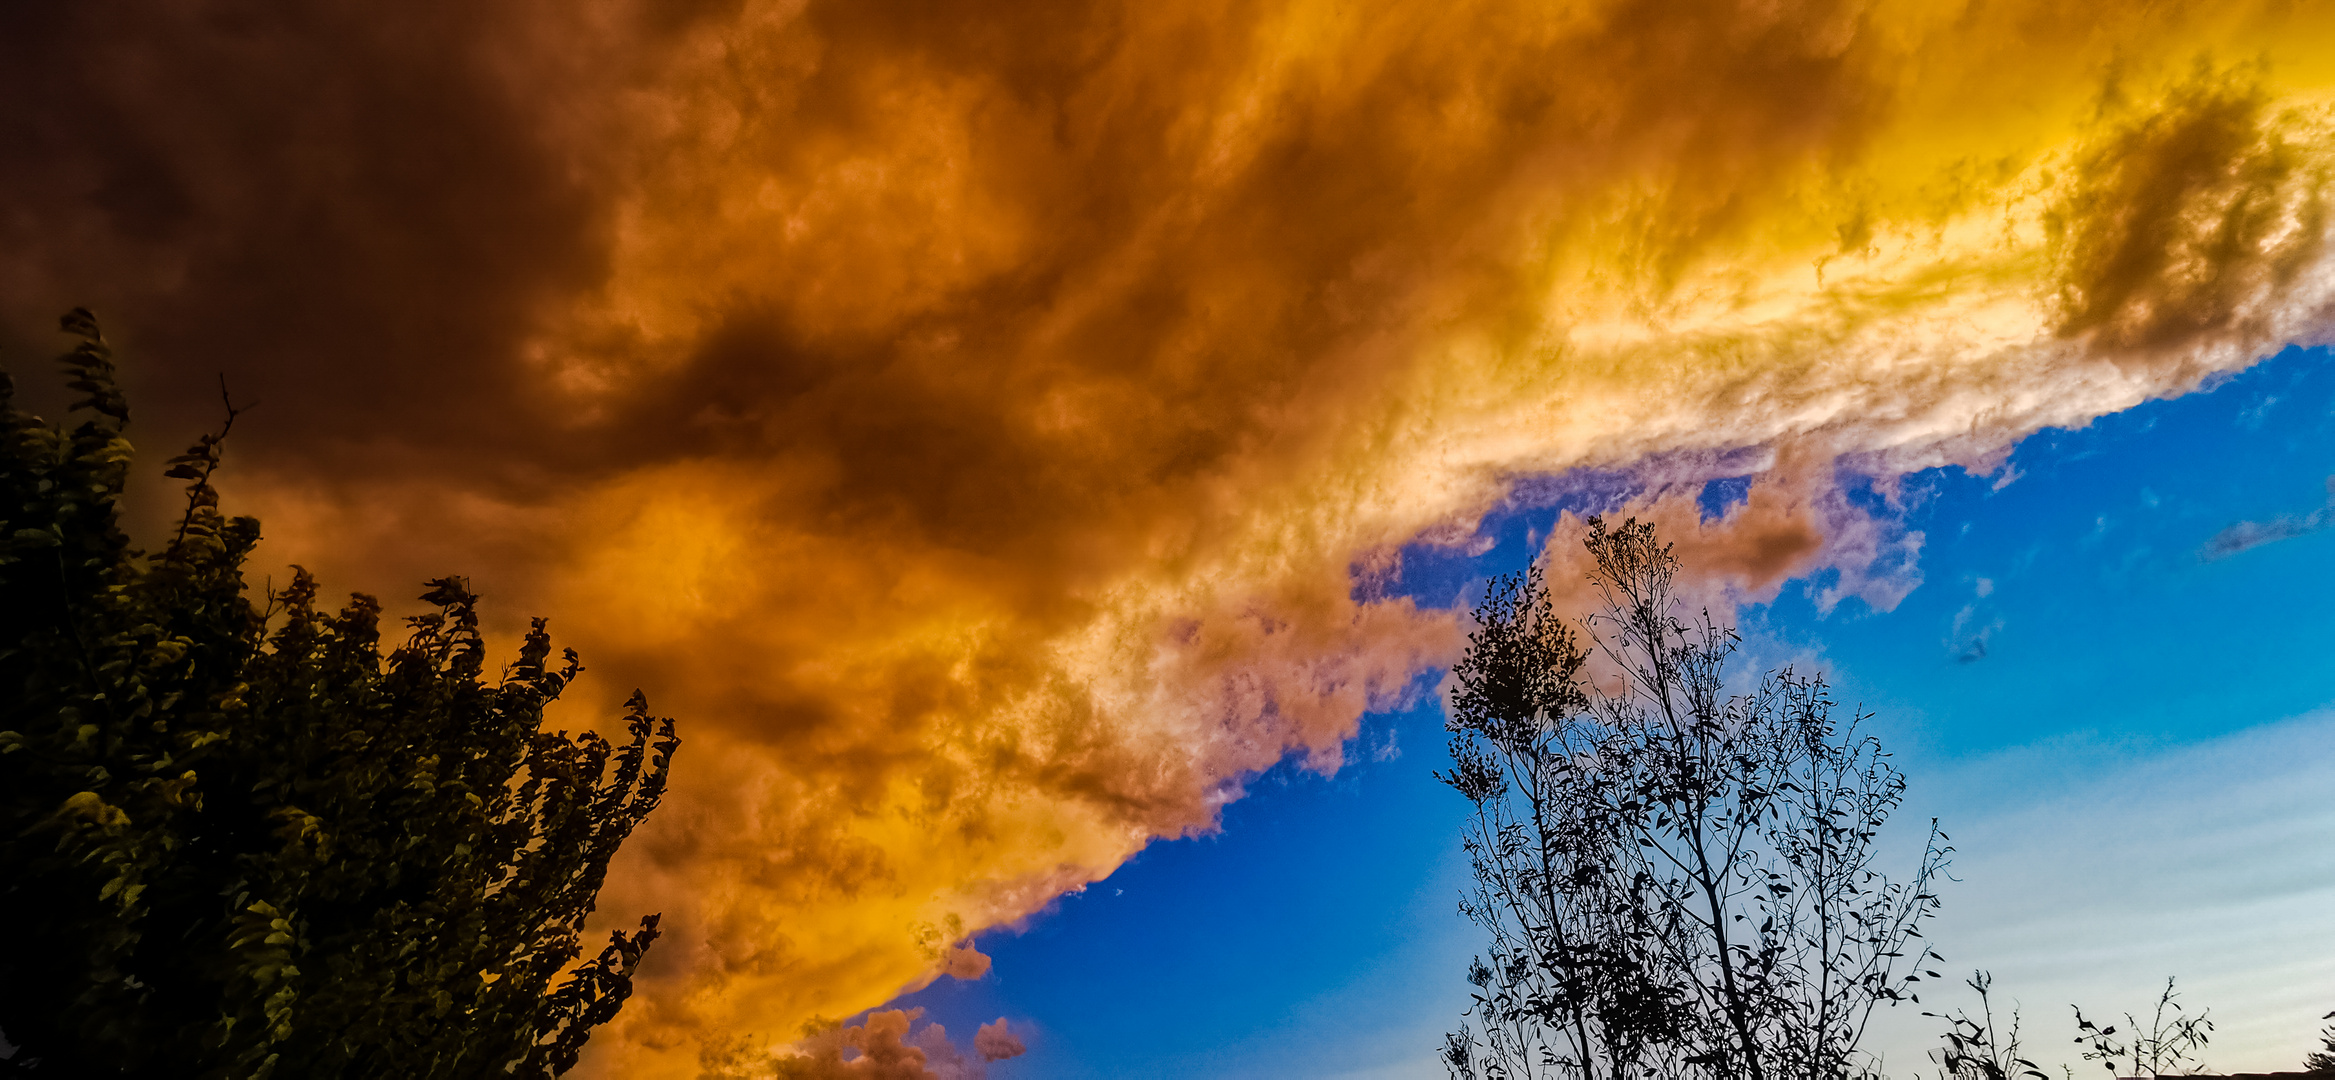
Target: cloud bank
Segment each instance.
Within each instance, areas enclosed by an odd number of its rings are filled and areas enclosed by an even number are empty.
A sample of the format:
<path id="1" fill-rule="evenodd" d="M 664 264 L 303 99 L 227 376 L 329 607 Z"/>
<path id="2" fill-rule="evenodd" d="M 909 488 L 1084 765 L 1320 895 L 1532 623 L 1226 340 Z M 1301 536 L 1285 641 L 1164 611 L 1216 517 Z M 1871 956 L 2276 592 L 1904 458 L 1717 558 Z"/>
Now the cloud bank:
<path id="1" fill-rule="evenodd" d="M 1701 480 L 1753 475 L 1746 501 L 1693 536 L 1729 589 L 1838 570 L 1828 600 L 1890 605 L 1918 580 L 1919 539 L 1890 520 L 1889 480 L 1939 463 L 1992 468 L 2017 438 L 2186 390 L 2328 327 L 2327 186 L 2335 13 L 2288 5 L 1801 2 L 979 4 L 749 0 L 264 5 L 241 0 L 96 0 L 0 14 L 0 139 L 0 300 L 17 357 L 64 306 L 96 306 L 126 349 L 146 443 L 166 447 L 204 421 L 217 375 L 268 406 L 237 433 L 235 494 L 268 524 L 266 557 L 385 594 L 444 571 L 470 572 L 506 618 L 547 614 L 610 704 L 638 684 L 687 727 L 668 808 L 637 837 L 603 906 L 668 912 L 642 991 L 593 1059 L 610 1076 L 692 1076 L 709 1048 L 791 1046 L 814 1017 L 851 1015 L 946 973 L 980 974 L 959 943 L 1104 876 L 1152 839 L 1207 831 L 1250 774 L 1288 756 L 1333 769 L 1364 710 L 1399 701 L 1458 647 L 1456 616 L 1356 590 L 1356 574 L 1417 538 L 1466 538 L 1484 513 L 1571 469 L 1622 471 L 1645 506 L 1684 517 Z"/>

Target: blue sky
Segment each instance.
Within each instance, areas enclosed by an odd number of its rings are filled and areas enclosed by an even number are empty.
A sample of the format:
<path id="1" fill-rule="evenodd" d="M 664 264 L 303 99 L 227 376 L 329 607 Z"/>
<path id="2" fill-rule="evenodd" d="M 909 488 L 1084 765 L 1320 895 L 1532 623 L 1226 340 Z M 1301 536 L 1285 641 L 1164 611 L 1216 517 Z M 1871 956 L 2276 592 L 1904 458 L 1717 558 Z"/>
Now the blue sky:
<path id="1" fill-rule="evenodd" d="M 1889 613 L 1851 601 L 1821 616 L 1804 581 L 1739 616 L 1751 655 L 1825 668 L 1848 701 L 1862 701 L 1915 785 L 1900 832 L 1940 815 L 1962 851 L 1937 938 L 1952 967 L 1992 966 L 2002 994 L 2029 1003 L 2035 1045 L 2058 1054 L 2068 997 L 2100 1012 L 2142 1007 L 2165 975 L 2180 975 L 2192 1006 L 2213 1008 L 2223 1030 L 2209 1061 L 2224 1068 L 2292 1068 L 2335 995 L 2335 866 L 2325 855 L 2335 822 L 2310 794 L 2332 777 L 2324 707 L 2335 700 L 2335 530 L 2319 532 L 2335 462 L 2335 371 L 2325 350 L 2290 349 L 2213 388 L 2027 439 L 1996 475 L 1941 469 L 1908 478 L 1907 525 L 1922 532 L 1921 585 Z M 1285 765 L 1255 779 L 1213 836 L 1155 845 L 1112 877 L 1014 929 L 983 936 L 995 973 L 978 983 L 943 982 L 905 1000 L 961 1036 L 999 1014 L 1032 1031 L 1029 1056 L 993 1067 L 999 1077 L 1433 1076 L 1432 1044 L 1466 1004 L 1461 969 L 1474 941 L 1453 907 L 1464 871 L 1456 848 L 1463 804 L 1430 777 L 1445 761 L 1439 703 L 1428 693 L 1411 711 L 1370 717 L 1348 766 L 1328 778 Z M 1512 512 L 1486 524 L 1501 543 L 1475 559 L 1409 551 L 1402 586 L 1423 601 L 1441 601 L 1523 563 L 1559 508 Z M 1875 1036 L 1898 1067 L 1925 1047 L 1931 1022 L 1901 1014 Z M 2284 537 L 2230 552 L 2229 536 Z M 1724 481 L 1705 493 L 1714 509 L 1731 496 Z"/>

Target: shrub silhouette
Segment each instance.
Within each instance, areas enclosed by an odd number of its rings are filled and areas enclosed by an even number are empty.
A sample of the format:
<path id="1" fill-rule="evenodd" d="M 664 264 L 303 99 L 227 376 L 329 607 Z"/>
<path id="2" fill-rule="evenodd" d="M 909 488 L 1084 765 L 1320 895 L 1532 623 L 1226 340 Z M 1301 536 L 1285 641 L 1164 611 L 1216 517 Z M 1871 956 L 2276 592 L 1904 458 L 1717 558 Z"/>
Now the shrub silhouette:
<path id="1" fill-rule="evenodd" d="M 536 620 L 515 662 L 490 679 L 473 596 L 459 578 L 433 580 L 402 644 L 383 655 L 377 601 L 359 594 L 336 612 L 317 606 L 318 584 L 305 572 L 255 606 L 241 574 L 259 523 L 221 515 L 212 479 L 225 430 L 172 459 L 167 475 L 187 482 L 186 513 L 158 555 L 133 550 L 117 519 L 132 454 L 109 348 L 86 310 L 62 319 L 80 344 L 64 358 L 79 424 L 54 427 L 13 408 L 13 385 L 0 373 L 0 920 L 13 939 L 0 953 L 0 1031 L 15 1047 L 9 1069 L 51 1076 L 352 1077 L 549 1076 L 570 1068 L 593 1028 L 615 1016 L 658 923 L 653 914 L 580 966 L 582 929 L 617 846 L 659 802 L 677 738 L 634 693 L 624 743 L 541 731 L 543 710 L 581 671 L 572 651 L 555 667 L 543 621 Z"/>

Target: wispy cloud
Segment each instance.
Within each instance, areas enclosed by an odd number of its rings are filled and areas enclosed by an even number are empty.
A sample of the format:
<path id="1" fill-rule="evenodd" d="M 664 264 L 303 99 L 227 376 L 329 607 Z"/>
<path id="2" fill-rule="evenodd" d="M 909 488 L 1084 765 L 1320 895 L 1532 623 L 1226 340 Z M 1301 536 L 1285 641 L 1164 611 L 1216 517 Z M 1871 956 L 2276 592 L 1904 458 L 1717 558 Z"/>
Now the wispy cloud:
<path id="1" fill-rule="evenodd" d="M 2268 521 L 2242 521 L 2228 526 L 2203 544 L 2198 552 L 2201 560 L 2212 561 L 2229 557 L 2260 546 L 2317 532 L 2335 523 L 2335 475 L 2327 480 L 2328 501 L 2305 515 L 2281 515 Z"/>
<path id="2" fill-rule="evenodd" d="M 1990 636 L 2004 625 L 2001 616 L 1990 611 L 1985 603 L 1996 587 L 1992 579 L 1981 577 L 1976 580 L 1974 590 L 1976 598 L 1959 610 L 1954 619 L 1945 644 L 1958 663 L 1968 664 L 1984 659 L 1988 655 Z"/>

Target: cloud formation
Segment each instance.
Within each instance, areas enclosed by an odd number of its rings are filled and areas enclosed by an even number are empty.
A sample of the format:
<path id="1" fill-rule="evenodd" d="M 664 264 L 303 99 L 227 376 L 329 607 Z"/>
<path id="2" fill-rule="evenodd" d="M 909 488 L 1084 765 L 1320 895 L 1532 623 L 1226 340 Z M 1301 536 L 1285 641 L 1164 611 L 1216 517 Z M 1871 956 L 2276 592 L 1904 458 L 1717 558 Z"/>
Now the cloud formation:
<path id="1" fill-rule="evenodd" d="M 1458 646 L 1455 616 L 1357 592 L 1353 573 L 1417 538 L 1467 538 L 1484 513 L 1571 469 L 1609 470 L 1732 590 L 1833 570 L 1825 600 L 1891 605 L 1918 581 L 1919 538 L 1891 520 L 1891 478 L 1938 463 L 1992 468 L 2016 438 L 2178 392 L 2326 328 L 2331 13 L 2283 4 L 2112 5 L 1783 2 L 1000 4 L 752 0 L 263 5 L 244 0 L 97 0 L 0 14 L 0 131 L 0 300 L 16 357 L 64 306 L 97 306 L 126 348 L 145 442 L 167 446 L 204 421 L 217 375 L 266 404 L 234 447 L 235 496 L 268 524 L 267 557 L 388 595 L 438 572 L 469 572 L 505 618 L 547 614 L 609 703 L 638 684 L 687 727 L 668 808 L 637 837 L 603 908 L 666 911 L 671 934 L 594 1063 L 609 1076 L 691 1076 L 707 1047 L 789 1045 L 813 1017 L 851 1015 L 946 973 L 978 975 L 957 946 L 1105 875 L 1152 839 L 1208 830 L 1247 776 L 1291 755 L 1333 769 L 1364 710 L 1400 701 Z M 1750 495 L 1721 521 L 1688 520 L 1701 481 L 1753 475 Z"/>
<path id="2" fill-rule="evenodd" d="M 1025 1053 L 1022 1042 L 1010 1033 L 1005 1017 L 978 1027 L 971 1056 L 952 1043 L 943 1024 L 919 1023 L 922 1009 L 873 1010 L 858 1024 L 837 1025 L 813 1032 L 781 1052 L 751 1045 L 753 1040 L 719 1037 L 707 1040 L 699 1056 L 699 1076 L 705 1080 L 957 1080 L 980 1080 L 987 1076 L 987 1064 Z"/>
<path id="3" fill-rule="evenodd" d="M 2328 484 L 2328 502 L 2304 515 L 2283 514 L 2268 521 L 2240 521 L 2226 527 L 2204 543 L 2198 553 L 2200 560 L 2213 561 L 2229 557 L 2266 544 L 2310 534 L 2322 530 L 2335 521 L 2335 477 L 2329 477 Z"/>
<path id="4" fill-rule="evenodd" d="M 1026 1047 L 1021 1039 L 1012 1032 L 1006 1019 L 1001 1017 L 990 1023 L 982 1025 L 977 1029 L 973 1047 L 985 1063 L 1017 1057 L 1026 1052 Z"/>

